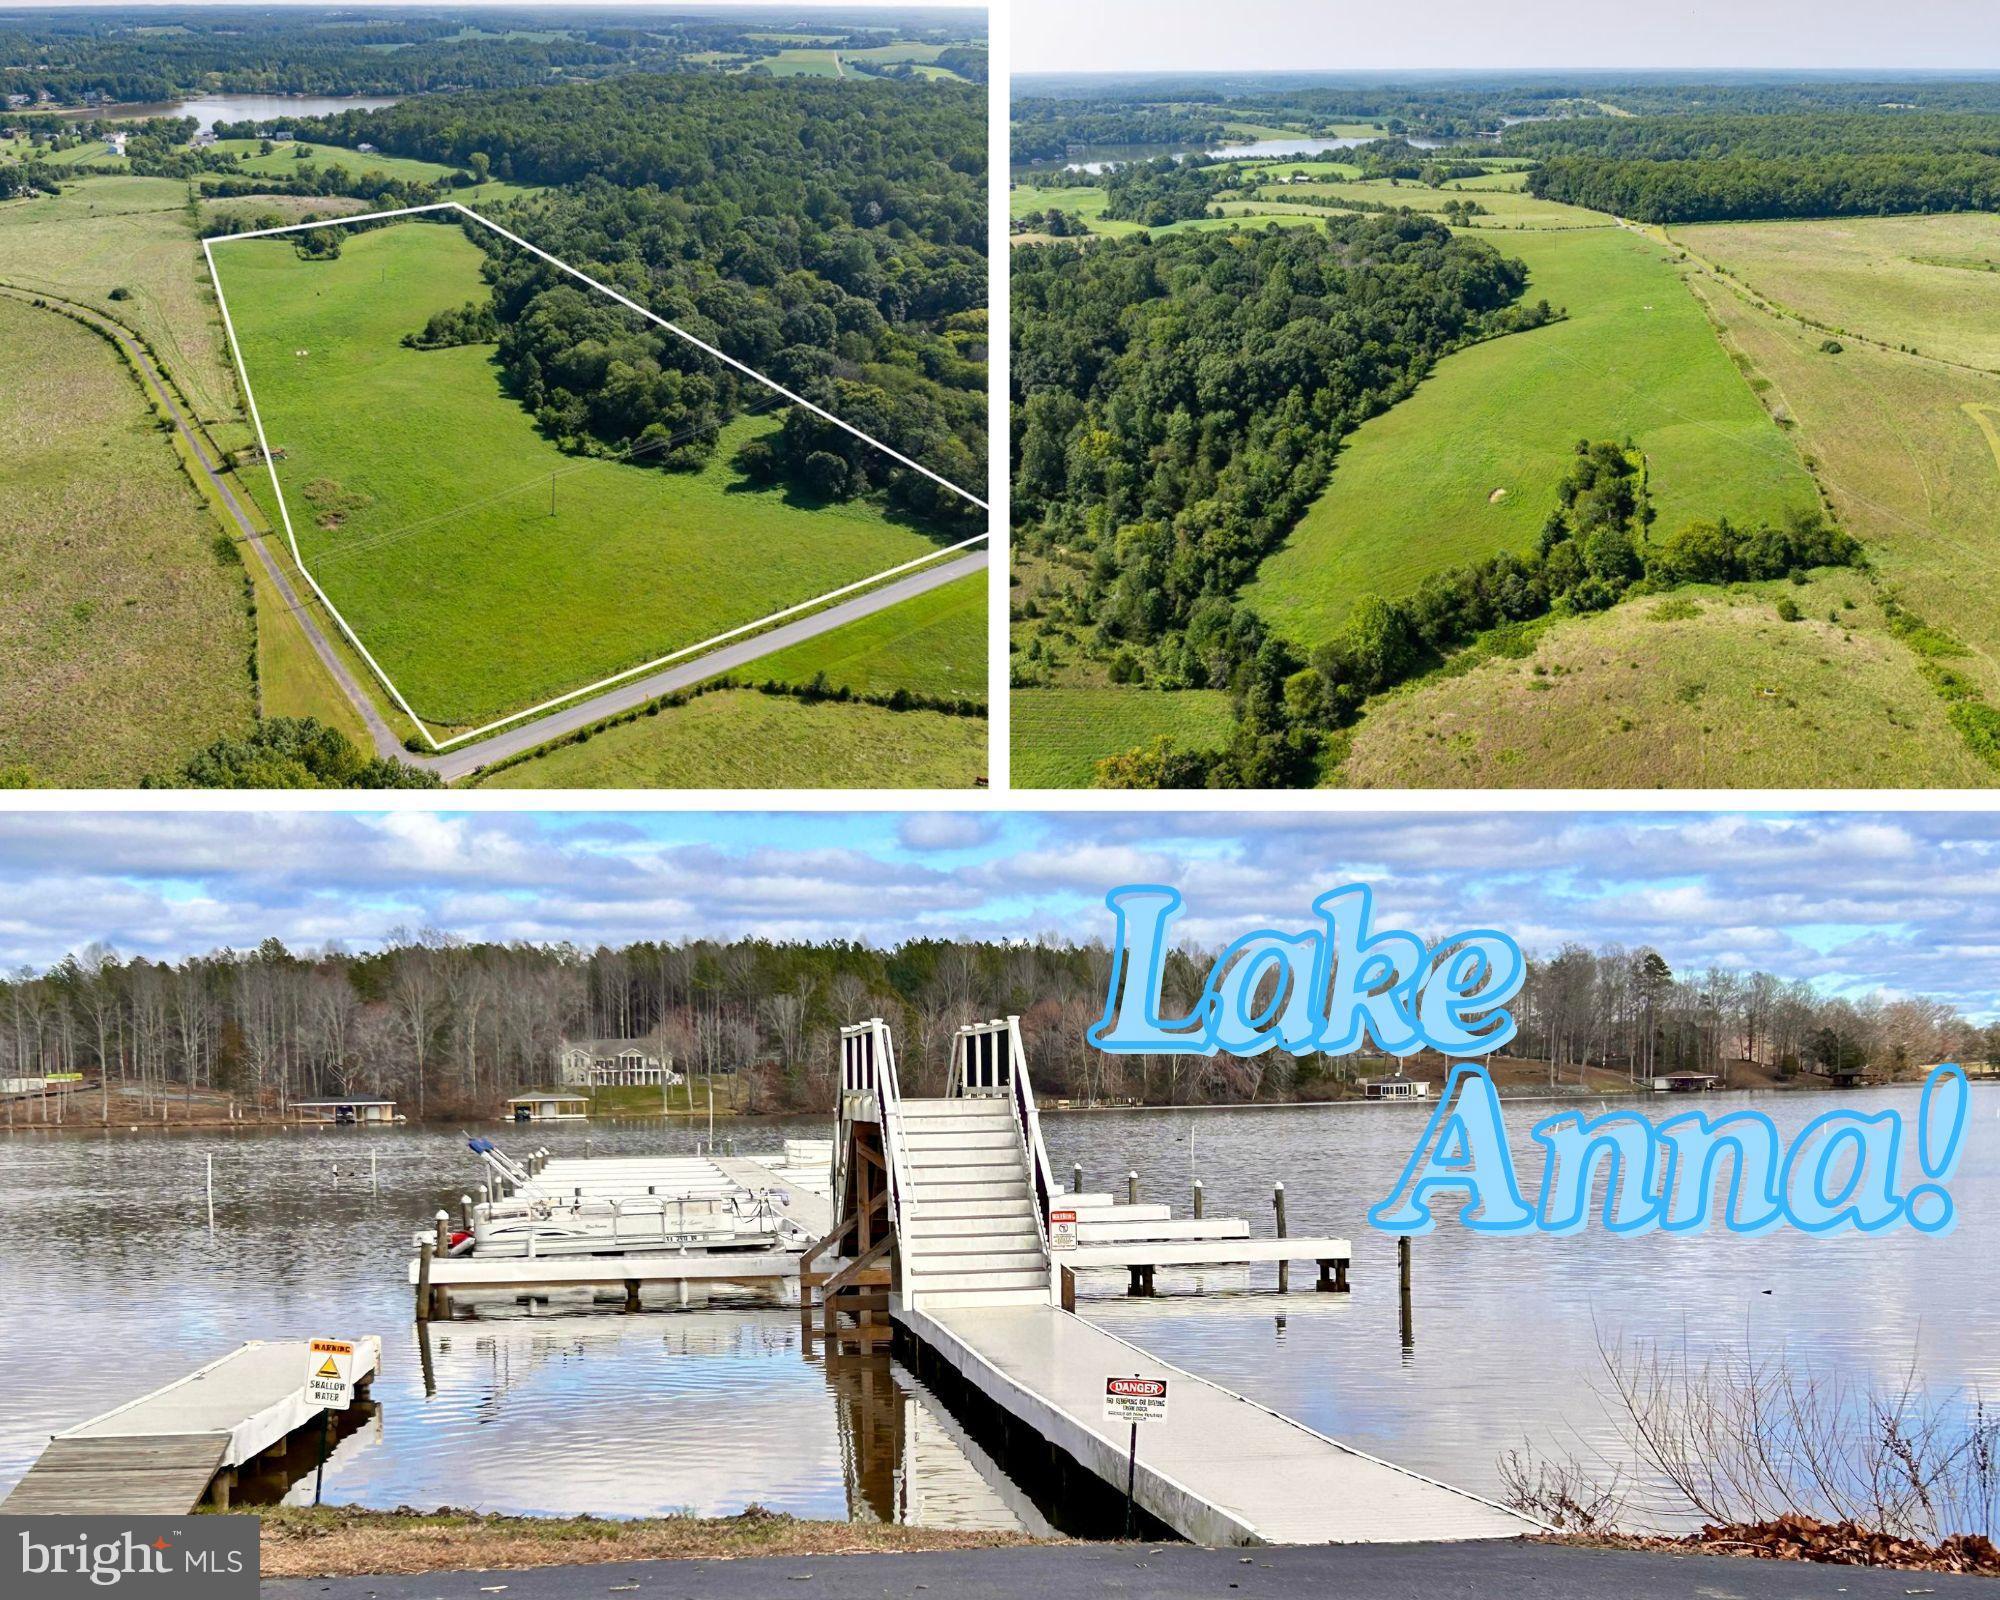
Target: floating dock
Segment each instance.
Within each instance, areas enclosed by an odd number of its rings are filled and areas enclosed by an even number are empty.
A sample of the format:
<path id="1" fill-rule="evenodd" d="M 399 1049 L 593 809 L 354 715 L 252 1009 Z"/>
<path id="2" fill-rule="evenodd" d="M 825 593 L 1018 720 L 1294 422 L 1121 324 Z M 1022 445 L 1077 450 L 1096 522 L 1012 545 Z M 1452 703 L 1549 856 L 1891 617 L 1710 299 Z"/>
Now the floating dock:
<path id="1" fill-rule="evenodd" d="M 182 1515 L 206 1501 L 226 1510 L 238 1473 L 267 1452 L 274 1452 L 323 1413 L 305 1394 L 308 1340 L 254 1341 L 182 1378 L 53 1437 L 41 1456 L 0 1505 L 0 1512 L 13 1515 L 110 1513 Z M 372 1336 L 356 1341 L 353 1375 L 358 1394 L 380 1369 L 380 1340 Z"/>
<path id="2" fill-rule="evenodd" d="M 948 1378 L 1004 1424 L 1041 1442 L 1058 1477 L 1073 1467 L 1123 1495 L 1131 1436 L 1104 1417 L 1105 1380 L 1126 1375 L 1167 1380 L 1168 1418 L 1140 1428 L 1132 1500 L 1155 1522 L 1197 1543 L 1235 1545 L 1510 1538 L 1543 1530 L 1534 1519 L 1344 1445 L 1227 1389 L 1168 1365 L 1067 1310 L 1076 1266 L 1126 1266 L 1135 1273 L 1178 1261 L 1313 1260 L 1321 1265 L 1319 1289 L 1342 1291 L 1350 1252 L 1346 1240 L 1304 1237 L 1253 1241 L 1237 1219 L 1196 1219 L 1176 1230 L 1162 1208 L 1117 1207 L 1108 1196 L 1065 1195 L 1050 1175 L 1016 1018 L 961 1029 L 944 1099 L 903 1100 L 889 1031 L 879 1020 L 843 1031 L 841 1124 L 833 1198 L 842 1220 L 824 1244 L 833 1254 L 819 1280 L 830 1339 L 842 1314 L 859 1348 L 874 1349 L 886 1320 L 896 1347 L 923 1378 Z M 1077 1237 L 1052 1239 L 1049 1219 L 1060 1214 Z"/>

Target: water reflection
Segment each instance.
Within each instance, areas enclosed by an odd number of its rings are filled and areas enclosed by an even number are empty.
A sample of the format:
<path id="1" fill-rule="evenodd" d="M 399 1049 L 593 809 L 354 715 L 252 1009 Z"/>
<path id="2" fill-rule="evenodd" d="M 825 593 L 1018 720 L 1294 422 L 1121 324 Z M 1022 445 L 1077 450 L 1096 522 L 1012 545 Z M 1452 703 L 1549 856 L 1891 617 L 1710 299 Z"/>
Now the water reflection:
<path id="1" fill-rule="evenodd" d="M 133 1134 L 18 1134 L 0 1142 L 0 1343 L 35 1360 L 37 1383 L 10 1388 L 0 1411 L 0 1488 L 12 1484 L 52 1433 L 173 1378 L 246 1339 L 375 1333 L 385 1337 L 379 1424 L 342 1438 L 327 1469 L 327 1500 L 376 1506 L 456 1504 L 519 1512 L 734 1512 L 752 1500 L 803 1516 L 1030 1523 L 1035 1509 L 926 1389 L 886 1359 L 834 1363 L 802 1350 L 797 1310 L 743 1303 L 637 1314 L 508 1304 L 416 1334 L 405 1271 L 411 1231 L 477 1181 L 457 1130 Z M 1081 1162 L 1089 1188 L 1119 1188 L 1136 1169 L 1143 1195 L 1187 1210 L 1195 1177 L 1204 1181 L 1208 1216 L 1247 1216 L 1257 1234 L 1272 1232 L 1272 1183 L 1284 1180 L 1291 1231 L 1349 1235 L 1355 1252 L 1351 1295 L 1314 1294 L 1307 1268 L 1280 1299 L 1271 1266 L 1160 1270 L 1157 1301 L 1127 1300 L 1124 1272 L 1085 1274 L 1079 1310 L 1119 1335 L 1328 1433 L 1415 1469 L 1493 1493 L 1498 1456 L 1524 1438 L 1608 1447 L 1615 1437 L 1591 1387 L 1602 1339 L 1651 1335 L 1701 1350 L 1789 1348 L 1826 1376 L 1896 1381 L 1911 1361 L 1932 1389 L 2000 1392 L 2000 1348 L 1991 1339 L 1999 1090 L 1980 1087 L 1959 1177 L 1960 1227 L 1945 1238 L 1665 1237 L 1475 1238 L 1447 1224 L 1414 1245 L 1409 1319 L 1399 1295 L 1396 1246 L 1361 1220 L 1399 1171 L 1424 1120 L 1421 1108 L 1363 1106 L 1207 1112 L 1048 1113 L 1042 1125 L 1058 1172 Z M 559 1154 L 692 1151 L 695 1130 L 645 1121 L 540 1135 Z M 1846 1095 L 1714 1096 L 1711 1111 L 1754 1102 L 1788 1132 L 1830 1106 L 1913 1108 L 1914 1088 Z M 824 1136 L 815 1117 L 737 1131 L 739 1149 L 774 1146 L 786 1131 Z M 1528 1125 L 1549 1106 L 1510 1105 L 1510 1124 L 1527 1172 Z M 205 1156 L 215 1156 L 215 1233 L 207 1228 Z"/>

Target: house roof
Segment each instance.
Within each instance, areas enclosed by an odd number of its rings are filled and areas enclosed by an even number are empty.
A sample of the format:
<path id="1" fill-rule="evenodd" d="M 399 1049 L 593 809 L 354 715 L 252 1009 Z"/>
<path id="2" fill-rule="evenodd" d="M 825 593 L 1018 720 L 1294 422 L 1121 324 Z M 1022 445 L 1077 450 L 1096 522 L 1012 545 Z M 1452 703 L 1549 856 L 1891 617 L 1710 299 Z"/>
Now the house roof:
<path id="1" fill-rule="evenodd" d="M 630 1050 L 643 1054 L 660 1055 L 664 1053 L 657 1040 L 645 1038 L 562 1040 L 562 1051 L 581 1050 L 594 1056 L 615 1056 Z"/>

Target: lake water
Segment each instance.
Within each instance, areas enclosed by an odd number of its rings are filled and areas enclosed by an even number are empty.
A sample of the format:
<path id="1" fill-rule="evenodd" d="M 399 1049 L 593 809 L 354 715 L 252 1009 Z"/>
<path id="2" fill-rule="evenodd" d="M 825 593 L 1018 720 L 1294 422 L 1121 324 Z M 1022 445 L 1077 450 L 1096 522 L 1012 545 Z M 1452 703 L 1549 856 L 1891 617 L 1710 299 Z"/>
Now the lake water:
<path id="1" fill-rule="evenodd" d="M 1031 170 L 1061 169 L 1100 172 L 1110 165 L 1169 156 L 1177 158 L 1200 154 L 1232 159 L 1273 159 L 1302 154 L 1322 156 L 1370 142 L 1360 138 L 1318 138 L 1300 135 L 1281 139 L 1234 143 L 1207 149 L 1191 146 L 1127 145 L 1089 145 L 1076 147 L 1070 159 L 1062 162 L 1047 161 L 1029 164 Z"/>
<path id="2" fill-rule="evenodd" d="M 85 118 L 111 115 L 123 121 L 162 117 L 196 117 L 203 131 L 222 123 L 277 120 L 332 115 L 347 110 L 374 110 L 397 104 L 397 98 L 254 94 L 216 94 L 175 102 L 133 103 L 106 109 L 79 110 L 73 114 Z"/>
<path id="3" fill-rule="evenodd" d="M 432 1326 L 428 1385 L 403 1274 L 412 1230 L 478 1180 L 460 1130 L 214 1134 L 15 1134 L 0 1144 L 0 1340 L 19 1374 L 0 1401 L 0 1490 L 23 1472 L 50 1433 L 177 1376 L 247 1338 L 376 1332 L 385 1344 L 378 1419 L 343 1442 L 326 1474 L 329 1502 L 636 1514 L 685 1506 L 723 1514 L 752 1501 L 800 1514 L 1012 1526 L 1036 1513 L 940 1404 L 887 1359 L 840 1368 L 801 1353 L 797 1311 L 773 1308 L 487 1314 Z M 1043 1127 L 1059 1177 L 1082 1160 L 1088 1187 L 1118 1189 L 1135 1169 L 1145 1195 L 1186 1209 L 1191 1176 L 1204 1179 L 1209 1215 L 1242 1215 L 1270 1233 L 1272 1181 L 1285 1181 L 1291 1231 L 1347 1234 L 1355 1246 L 1351 1296 L 1274 1295 L 1271 1267 L 1160 1275 L 1160 1301 L 1125 1301 L 1122 1273 L 1086 1279 L 1083 1313 L 1168 1359 L 1387 1459 L 1490 1494 L 1500 1454 L 1524 1441 L 1612 1448 L 1616 1437 L 1593 1390 L 1601 1345 L 1646 1336 L 1701 1351 L 1790 1350 L 1821 1375 L 1895 1383 L 1912 1364 L 1932 1391 L 2000 1394 L 2000 1341 L 1992 1338 L 2000 1157 L 1993 1134 L 2000 1089 L 1980 1086 L 1958 1177 L 1959 1228 L 1945 1238 L 1663 1237 L 1477 1238 L 1447 1223 L 1415 1244 L 1414 1344 L 1400 1341 L 1394 1241 L 1367 1230 L 1362 1214 L 1393 1182 L 1423 1122 L 1422 1108 L 1389 1106 L 1048 1114 Z M 1755 1104 L 1789 1131 L 1830 1107 L 1914 1109 L 1914 1087 L 1853 1093 L 1710 1097 L 1706 1109 Z M 591 1129 L 600 1154 L 692 1149 L 694 1130 L 644 1123 Z M 785 1131 L 824 1135 L 821 1119 L 736 1126 L 738 1150 L 773 1147 Z M 1525 1130 L 1549 1103 L 1515 1103 L 1508 1110 L 1527 1185 L 1538 1171 Z M 216 1233 L 209 1235 L 203 1196 L 204 1156 L 216 1155 Z M 564 1128 L 535 1141 L 580 1154 L 586 1134 Z"/>

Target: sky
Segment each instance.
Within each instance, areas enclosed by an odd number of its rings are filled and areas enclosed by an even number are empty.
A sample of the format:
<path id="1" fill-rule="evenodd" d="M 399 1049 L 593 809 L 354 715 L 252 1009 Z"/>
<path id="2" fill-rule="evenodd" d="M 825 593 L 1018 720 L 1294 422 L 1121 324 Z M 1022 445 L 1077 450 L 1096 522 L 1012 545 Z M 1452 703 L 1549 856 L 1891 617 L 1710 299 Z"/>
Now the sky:
<path id="1" fill-rule="evenodd" d="M 1108 940 L 1107 890 L 1133 881 L 1173 884 L 1188 901 L 1179 933 L 1211 948 L 1258 927 L 1304 928 L 1314 896 L 1357 880 L 1374 887 L 1378 923 L 1436 936 L 1459 928 L 1496 927 L 1543 954 L 1569 941 L 1655 946 L 1677 970 L 1717 964 L 1811 979 L 1828 991 L 1936 994 L 1984 1021 L 2000 1013 L 2000 813 L 1356 813 L 529 813 L 396 810 L 385 812 L 48 812 L 0 816 L 0 969 L 43 968 L 98 939 L 127 955 L 172 958 L 279 937 L 296 950 L 371 948 L 393 930 L 435 927 L 468 938 L 595 943 L 692 937 L 856 938 L 884 945 L 919 936 Z"/>
<path id="2" fill-rule="evenodd" d="M 1011 57 L 1015 73 L 1042 72 L 1586 68 L 1731 68 L 2000 69 L 2000 8 L 1990 0 L 1921 0 L 1898 6 L 1874 0 L 1520 0 L 1429 0 L 1422 5 L 1386 6 L 1373 0 L 1099 0 L 1014 0 Z"/>

